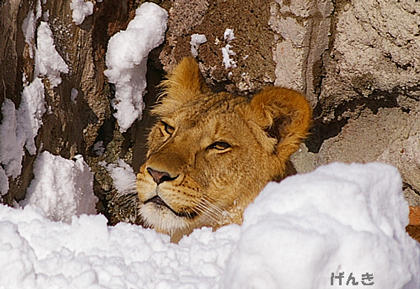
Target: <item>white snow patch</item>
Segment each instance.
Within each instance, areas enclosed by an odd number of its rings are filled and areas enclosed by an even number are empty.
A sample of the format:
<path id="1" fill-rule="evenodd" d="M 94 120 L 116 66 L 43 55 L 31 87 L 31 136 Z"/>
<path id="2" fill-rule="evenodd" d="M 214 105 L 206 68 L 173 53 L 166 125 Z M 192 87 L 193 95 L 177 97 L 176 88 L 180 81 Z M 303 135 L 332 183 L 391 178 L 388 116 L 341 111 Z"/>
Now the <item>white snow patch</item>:
<path id="1" fill-rule="evenodd" d="M 51 220 L 58 221 L 70 222 L 73 215 L 90 214 L 96 214 L 95 206 L 97 199 L 93 193 L 93 175 L 89 167 L 84 161 L 82 155 L 77 155 L 74 161 L 65 159 L 59 156 L 55 156 L 45 150 L 37 158 L 34 165 L 34 178 L 28 188 L 25 200 L 20 203 L 24 206 L 34 205 L 42 209 Z"/>
<path id="2" fill-rule="evenodd" d="M 72 11 L 72 15 L 73 21 L 76 25 L 79 25 L 83 23 L 86 17 L 92 15 L 93 13 L 93 7 L 94 7 L 93 3 L 89 1 L 79 0 L 72 0 L 71 4 L 70 2 L 70 7 Z"/>
<path id="3" fill-rule="evenodd" d="M 22 93 L 21 103 L 17 112 L 14 103 L 9 99 L 5 99 L 2 105 L 2 113 L 3 119 L 0 128 L 0 162 L 4 167 L 7 176 L 11 176 L 15 178 L 21 174 L 21 162 L 24 155 L 24 145 L 31 155 L 36 154 L 35 138 L 42 123 L 42 117 L 46 110 L 44 98 L 44 87 L 40 78 L 36 78 L 29 86 L 25 86 Z"/>
<path id="4" fill-rule="evenodd" d="M 30 10 L 28 14 L 25 18 L 22 24 L 22 30 L 24 35 L 25 41 L 29 46 L 30 59 L 31 58 L 33 58 L 34 54 L 35 45 L 34 41 L 35 35 L 35 18 L 34 11 Z"/>
<path id="5" fill-rule="evenodd" d="M 191 44 L 191 53 L 193 57 L 197 57 L 198 55 L 198 49 L 200 45 L 207 42 L 207 39 L 205 35 L 203 34 L 192 34 L 191 37 L 190 46 Z"/>
<path id="6" fill-rule="evenodd" d="M 61 82 L 60 73 L 68 73 L 69 70 L 67 65 L 58 53 L 55 48 L 53 36 L 50 28 L 47 22 L 41 22 L 37 30 L 37 46 L 35 58 L 35 76 L 41 76 L 39 75 L 47 76 L 50 82 L 52 87 L 58 86 Z"/>
<path id="7" fill-rule="evenodd" d="M 1 111 L 2 115 L 2 122 L 0 126 L 0 163 L 2 164 L 4 169 L 7 176 L 11 176 L 15 178 L 20 175 L 21 169 L 21 163 L 24 153 L 23 147 L 25 142 L 24 136 L 23 138 L 20 133 L 20 138 L 18 138 L 17 131 L 18 122 L 17 121 L 17 115 L 14 103 L 9 99 L 5 99 L 2 105 Z"/>
<path id="8" fill-rule="evenodd" d="M 71 91 L 71 99 L 72 103 L 76 104 L 77 102 L 78 90 L 74 88 L 72 88 Z"/>
<path id="9" fill-rule="evenodd" d="M 104 146 L 104 142 L 102 141 L 96 141 L 98 142 L 94 143 L 93 148 L 93 152 L 98 156 L 103 156 L 105 152 L 106 148 Z"/>
<path id="10" fill-rule="evenodd" d="M 9 189 L 9 185 L 8 178 L 4 170 L 0 165 L 0 202 L 1 200 L 1 196 L 6 194 L 7 193 Z"/>
<path id="11" fill-rule="evenodd" d="M 234 29 L 231 29 L 227 28 L 224 33 L 224 40 L 228 42 L 229 42 L 235 39 L 234 33 Z"/>
<path id="12" fill-rule="evenodd" d="M 232 68 L 236 68 L 237 66 L 236 62 L 232 59 L 229 57 L 237 54 L 236 53 L 232 51 L 232 46 L 229 44 L 226 45 L 226 46 L 222 48 L 223 61 L 222 61 L 225 67 L 225 69 Z"/>
<path id="13" fill-rule="evenodd" d="M 226 69 L 232 68 L 236 68 L 237 66 L 236 62 L 232 59 L 229 57 L 237 54 L 232 50 L 232 46 L 229 43 L 233 40 L 235 39 L 234 33 L 233 31 L 235 30 L 227 28 L 224 33 L 224 39 L 227 43 L 225 47 L 221 48 L 222 52 L 223 59 L 222 61 Z"/>
<path id="14" fill-rule="evenodd" d="M 30 59 L 34 57 L 35 43 L 35 37 L 36 23 L 39 18 L 40 18 L 42 13 L 42 9 L 40 0 L 38 0 L 36 4 L 36 7 L 35 12 L 33 9 L 29 10 L 28 14 L 25 18 L 22 24 L 22 30 L 25 40 L 25 41 L 29 46 Z"/>
<path id="15" fill-rule="evenodd" d="M 107 164 L 103 161 L 101 165 L 105 167 L 108 171 L 113 180 L 114 186 L 120 194 L 126 194 L 131 193 L 135 190 L 136 176 L 131 166 L 127 164 L 124 160 L 118 159 L 117 164 Z"/>
<path id="16" fill-rule="evenodd" d="M 44 94 L 44 86 L 40 78 L 35 78 L 33 82 L 28 86 L 24 87 L 22 94 L 21 103 L 18 110 L 17 115 L 18 126 L 17 127 L 17 137 L 19 145 L 24 139 L 25 147 L 32 156 L 36 153 L 35 138 L 37 135 L 38 131 L 42 125 L 42 115 L 46 112 Z"/>
<path id="17" fill-rule="evenodd" d="M 408 206 L 403 197 L 401 179 L 397 170 L 391 166 L 379 164 L 355 165 L 333 164 L 319 169 L 312 173 L 290 177 L 280 183 L 270 183 L 245 212 L 245 218 L 242 226 L 233 225 L 224 227 L 214 232 L 207 228 L 195 230 L 191 235 L 182 239 L 178 245 L 169 243 L 168 237 L 138 226 L 121 223 L 114 227 L 107 227 L 107 220 L 101 215 L 73 217 L 71 224 L 56 222 L 47 219 L 44 213 L 31 205 L 22 210 L 0 205 L 0 284 L 6 288 L 181 288 L 230 288 L 271 288 L 316 289 L 352 287 L 358 288 L 420 289 L 420 246 L 404 232 L 408 221 Z M 359 286 L 345 285 L 349 277 L 355 278 Z M 338 277 L 344 275 L 341 286 Z"/>
<path id="18" fill-rule="evenodd" d="M 108 81 L 115 84 L 116 91 L 113 106 L 116 110 L 114 116 L 117 120 L 121 132 L 125 132 L 132 124 L 136 120 L 141 118 L 144 105 L 143 100 L 143 96 L 146 92 L 146 85 L 147 58 L 150 51 L 161 44 L 164 40 L 168 15 L 166 11 L 154 3 L 143 3 L 136 11 L 136 16 L 129 24 L 126 30 L 115 34 L 109 41 L 106 56 L 106 62 L 107 70 L 103 73 L 108 77 Z"/>

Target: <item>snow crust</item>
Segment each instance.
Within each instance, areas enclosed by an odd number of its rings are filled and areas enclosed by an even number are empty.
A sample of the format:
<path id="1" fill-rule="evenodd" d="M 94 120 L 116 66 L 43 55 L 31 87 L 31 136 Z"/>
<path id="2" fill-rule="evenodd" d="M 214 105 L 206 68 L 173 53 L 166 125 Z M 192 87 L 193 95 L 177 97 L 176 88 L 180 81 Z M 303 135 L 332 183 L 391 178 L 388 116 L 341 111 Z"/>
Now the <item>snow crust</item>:
<path id="1" fill-rule="evenodd" d="M 200 45 L 207 42 L 207 39 L 205 35 L 203 34 L 192 34 L 191 37 L 190 46 L 191 44 L 191 53 L 193 57 L 197 57 L 198 55 L 198 49 Z"/>
<path id="2" fill-rule="evenodd" d="M 71 222 L 72 216 L 84 214 L 96 214 L 96 210 L 95 205 L 98 200 L 93 193 L 93 174 L 81 155 L 77 155 L 74 161 L 65 159 L 60 156 L 55 156 L 47 151 L 43 151 L 37 158 L 34 164 L 34 177 L 27 190 L 25 199 L 21 203 L 22 206 L 33 205 L 42 209 L 48 218 L 54 221 L 58 221 Z"/>
<path id="3" fill-rule="evenodd" d="M 89 1 L 79 0 L 72 0 L 71 4 L 70 2 L 70 7 L 72 11 L 72 15 L 73 21 L 76 25 L 79 25 L 83 23 L 86 17 L 93 14 L 93 7 L 94 7 L 93 3 Z"/>
<path id="4" fill-rule="evenodd" d="M 21 103 L 17 111 L 14 104 L 9 98 L 3 102 L 1 111 L 3 116 L 2 122 L 0 126 L 0 162 L 4 167 L 7 176 L 11 176 L 15 178 L 21 174 L 21 164 L 24 153 L 24 146 L 32 156 L 36 153 L 35 138 L 39 129 L 42 125 L 42 117 L 46 110 L 44 96 L 44 86 L 41 79 L 37 77 L 32 83 L 24 87 L 22 94 Z"/>
<path id="5" fill-rule="evenodd" d="M 270 183 L 245 212 L 245 218 L 242 226 L 234 225 L 224 227 L 213 233 L 209 228 L 195 230 L 191 235 L 182 239 L 179 244 L 171 244 L 168 237 L 138 226 L 122 223 L 114 227 L 108 227 L 105 217 L 98 215 L 73 217 L 70 223 L 54 222 L 48 219 L 45 213 L 33 205 L 28 205 L 21 209 L 14 209 L 0 204 L 0 287 L 5 288 L 210 288 L 282 288 L 307 289 L 344 288 L 348 276 L 355 276 L 358 286 L 348 285 L 355 288 L 419 289 L 420 285 L 420 246 L 406 234 L 405 227 L 408 223 L 408 207 L 401 190 L 401 178 L 396 168 L 380 164 L 355 165 L 332 164 L 308 174 L 293 176 L 280 183 Z M 374 284 L 362 285 L 362 274 L 372 274 L 373 278 L 365 281 Z M 338 279 L 331 279 L 332 274 L 339 276 L 340 272 L 344 273 L 343 285 L 339 285 Z"/>
<path id="6" fill-rule="evenodd" d="M 8 192 L 9 188 L 9 184 L 7 175 L 3 168 L 0 165 L 0 201 L 2 201 L 2 195 L 4 195 Z"/>
<path id="7" fill-rule="evenodd" d="M 43 75 L 41 76 L 47 76 L 50 82 L 52 87 L 58 86 L 61 82 L 60 73 L 68 73 L 69 70 L 67 65 L 61 57 L 56 50 L 53 37 L 52 32 L 47 22 L 42 21 L 39 26 L 37 30 L 37 46 L 35 58 L 35 76 Z"/>
<path id="8" fill-rule="evenodd" d="M 227 28 L 224 33 L 224 40 L 228 43 L 225 47 L 221 48 L 222 52 L 223 59 L 222 61 L 226 69 L 232 68 L 236 68 L 237 66 L 236 62 L 232 59 L 229 57 L 237 54 L 232 50 L 232 45 L 228 44 L 235 39 L 234 32 L 234 30 L 232 29 Z"/>
<path id="9" fill-rule="evenodd" d="M 136 16 L 128 25 L 127 29 L 116 34 L 109 40 L 106 56 L 106 62 L 107 70 L 103 73 L 108 77 L 108 81 L 115 84 L 116 91 L 114 100 L 112 104 L 116 111 L 114 115 L 120 127 L 120 132 L 125 132 L 132 124 L 136 120 L 141 118 L 144 105 L 143 100 L 143 96 L 146 92 L 146 85 L 147 58 L 150 51 L 160 45 L 164 40 L 167 23 L 168 14 L 164 9 L 153 3 L 143 3 L 136 11 Z"/>
<path id="10" fill-rule="evenodd" d="M 136 176 L 131 166 L 127 164 L 124 160 L 118 159 L 116 164 L 106 164 L 104 161 L 101 165 L 105 167 L 108 171 L 113 181 L 114 186 L 117 191 L 121 194 L 126 194 L 131 193 L 135 190 Z"/>

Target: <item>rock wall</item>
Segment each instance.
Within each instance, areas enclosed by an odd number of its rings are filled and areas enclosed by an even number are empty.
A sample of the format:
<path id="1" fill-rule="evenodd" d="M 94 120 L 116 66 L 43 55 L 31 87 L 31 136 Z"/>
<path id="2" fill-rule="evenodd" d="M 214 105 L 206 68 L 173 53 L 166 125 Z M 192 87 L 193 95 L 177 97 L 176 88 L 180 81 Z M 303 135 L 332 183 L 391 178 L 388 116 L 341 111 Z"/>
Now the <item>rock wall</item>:
<path id="1" fill-rule="evenodd" d="M 169 12 L 168 28 L 165 43 L 150 53 L 148 65 L 148 93 L 144 98 L 147 110 L 155 101 L 157 92 L 154 87 L 171 68 L 183 57 L 191 54 L 191 35 L 205 35 L 207 41 L 196 47 L 197 59 L 208 83 L 217 91 L 225 90 L 240 94 L 251 94 L 265 86 L 274 84 L 294 88 L 306 94 L 314 109 L 314 122 L 310 137 L 292 159 L 299 172 L 309 171 L 320 165 L 336 161 L 351 162 L 379 161 L 393 164 L 399 168 L 402 174 L 407 195 L 412 205 L 420 205 L 420 81 L 420 4 L 414 0 L 389 1 L 363 0 L 276 0 L 255 2 L 251 0 L 167 0 L 155 1 Z M 98 210 L 117 220 L 126 218 L 116 206 L 115 202 L 124 204 L 128 201 L 115 199 L 115 190 L 106 170 L 99 164 L 103 161 L 110 163 L 122 158 L 137 170 L 144 158 L 146 132 L 153 120 L 147 113 L 124 134 L 120 133 L 112 113 L 113 88 L 104 76 L 106 51 L 109 38 L 121 29 L 125 29 L 135 10 L 144 1 L 132 0 L 109 0 L 93 2 L 93 14 L 78 25 L 72 20 L 71 1 L 5 0 L 0 5 L 0 54 L 0 105 L 8 98 L 18 107 L 20 103 L 23 87 L 34 78 L 35 63 L 22 29 L 25 20 L 31 12 L 40 15 L 36 23 L 46 21 L 51 29 L 56 49 L 69 67 L 68 73 L 61 73 L 62 83 L 53 88 L 44 77 L 45 95 L 48 111 L 42 118 L 43 124 L 36 139 L 38 151 L 46 150 L 69 159 L 82 153 L 95 175 L 95 192 L 101 200 Z M 16 178 L 9 177 L 9 192 L 3 196 L 3 202 L 10 204 L 23 198 L 32 176 L 32 164 L 36 156 L 26 152 L 22 164 L 22 174 Z M 105 150 L 98 154 L 98 144 Z"/>

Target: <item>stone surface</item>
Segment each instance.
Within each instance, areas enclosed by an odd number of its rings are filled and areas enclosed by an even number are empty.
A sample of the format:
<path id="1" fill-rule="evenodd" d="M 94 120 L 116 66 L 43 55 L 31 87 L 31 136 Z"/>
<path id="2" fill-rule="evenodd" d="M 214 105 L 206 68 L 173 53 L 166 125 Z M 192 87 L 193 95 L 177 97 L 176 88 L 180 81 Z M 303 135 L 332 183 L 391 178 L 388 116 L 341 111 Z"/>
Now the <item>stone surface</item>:
<path id="1" fill-rule="evenodd" d="M 269 84 L 273 84 L 275 79 L 274 70 L 274 64 L 272 54 L 272 47 L 274 43 L 274 35 L 267 24 L 270 14 L 270 1 L 263 1 L 255 5 L 255 1 L 249 0 L 215 1 L 195 0 L 191 1 L 181 0 L 174 0 L 169 11 L 170 16 L 168 25 L 167 42 L 164 46 L 160 55 L 160 59 L 165 71 L 171 70 L 176 63 L 183 57 L 191 55 L 190 44 L 192 34 L 205 34 L 207 42 L 199 46 L 197 58 L 200 62 L 200 68 L 205 75 L 207 82 L 217 89 L 240 93 L 247 93 L 258 90 Z M 232 56 L 238 67 L 226 69 L 222 64 L 222 48 L 228 44 L 232 46 L 232 51 L 236 54 Z M 233 29 L 235 39 L 228 41 L 224 39 L 224 33 L 226 29 Z"/>

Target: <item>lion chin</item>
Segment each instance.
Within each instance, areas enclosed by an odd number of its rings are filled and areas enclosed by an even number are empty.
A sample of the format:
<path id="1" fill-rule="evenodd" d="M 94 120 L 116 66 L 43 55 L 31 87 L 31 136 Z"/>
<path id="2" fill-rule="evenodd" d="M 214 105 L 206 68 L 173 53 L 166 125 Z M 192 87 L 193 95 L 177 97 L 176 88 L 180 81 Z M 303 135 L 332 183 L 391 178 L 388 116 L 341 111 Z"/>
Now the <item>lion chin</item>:
<path id="1" fill-rule="evenodd" d="M 148 150 L 145 163 L 141 167 L 137 176 L 136 187 L 140 202 L 140 215 L 145 225 L 170 236 L 174 243 L 195 229 L 205 226 L 215 229 L 228 224 L 241 224 L 243 212 L 268 182 L 281 180 L 292 172 L 289 158 L 298 148 L 301 141 L 306 137 L 311 121 L 311 108 L 305 97 L 296 91 L 278 87 L 270 87 L 263 90 L 252 98 L 233 95 L 225 92 L 213 93 L 206 85 L 194 58 L 184 58 L 161 85 L 164 93 L 152 112 L 158 119 L 148 136 Z"/>

